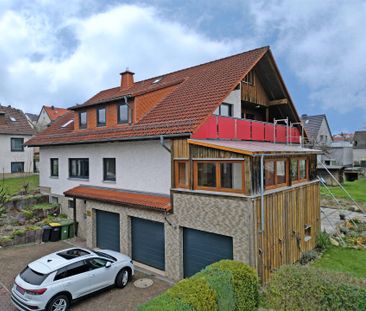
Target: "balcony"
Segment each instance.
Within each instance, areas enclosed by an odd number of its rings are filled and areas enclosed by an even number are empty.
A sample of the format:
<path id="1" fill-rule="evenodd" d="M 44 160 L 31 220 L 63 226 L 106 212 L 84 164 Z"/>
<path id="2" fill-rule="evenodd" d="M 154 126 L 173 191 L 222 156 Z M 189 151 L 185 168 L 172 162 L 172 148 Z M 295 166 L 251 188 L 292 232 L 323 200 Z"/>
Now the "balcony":
<path id="1" fill-rule="evenodd" d="M 195 139 L 214 139 L 237 140 L 259 141 L 268 142 L 288 143 L 301 144 L 301 133 L 299 129 L 294 127 L 291 128 L 284 125 L 275 125 L 272 123 L 263 122 L 245 119 L 240 119 L 229 117 L 211 115 L 206 121 L 191 137 Z"/>

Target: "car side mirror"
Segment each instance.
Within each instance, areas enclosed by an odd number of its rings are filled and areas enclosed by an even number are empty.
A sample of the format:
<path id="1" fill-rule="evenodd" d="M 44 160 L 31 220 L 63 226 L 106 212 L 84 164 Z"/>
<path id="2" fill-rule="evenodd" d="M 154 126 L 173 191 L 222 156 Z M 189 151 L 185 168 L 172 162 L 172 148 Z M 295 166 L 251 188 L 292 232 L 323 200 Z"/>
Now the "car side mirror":
<path id="1" fill-rule="evenodd" d="M 106 268 L 110 268 L 111 267 L 111 263 L 109 262 L 107 262 L 105 266 Z"/>

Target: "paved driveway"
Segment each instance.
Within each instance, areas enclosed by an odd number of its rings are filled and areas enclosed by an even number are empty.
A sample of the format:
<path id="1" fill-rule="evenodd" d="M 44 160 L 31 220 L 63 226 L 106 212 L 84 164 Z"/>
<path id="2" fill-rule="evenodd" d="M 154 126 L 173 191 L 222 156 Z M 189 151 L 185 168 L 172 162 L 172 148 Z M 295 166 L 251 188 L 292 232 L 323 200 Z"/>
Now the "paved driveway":
<path id="1" fill-rule="evenodd" d="M 115 311 L 136 310 L 137 306 L 149 300 L 164 291 L 172 285 L 152 275 L 148 275 L 137 271 L 134 276 L 134 280 L 144 277 L 148 277 L 154 281 L 153 285 L 146 289 L 137 289 L 131 281 L 124 289 L 117 289 L 113 288 L 78 302 L 71 307 L 71 311 L 87 311 L 94 310 Z M 0 249 L 0 311 L 17 310 L 11 305 L 9 291 L 16 276 L 28 263 L 40 257 L 52 252 L 62 249 L 70 247 L 69 243 L 61 242 L 57 242 L 35 245 Z"/>

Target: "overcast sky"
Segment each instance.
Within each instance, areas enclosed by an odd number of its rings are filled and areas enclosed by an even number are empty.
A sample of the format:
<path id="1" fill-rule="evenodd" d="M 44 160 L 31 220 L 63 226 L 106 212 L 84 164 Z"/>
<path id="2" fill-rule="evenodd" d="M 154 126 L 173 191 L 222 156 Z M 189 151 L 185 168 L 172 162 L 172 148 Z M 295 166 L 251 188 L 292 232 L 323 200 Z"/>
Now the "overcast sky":
<path id="1" fill-rule="evenodd" d="M 362 0 L 335 1 L 331 0 L 263 0 L 247 1 L 239 0 L 175 1 L 167 0 L 133 1 L 71 0 L 65 1 L 31 0 L 0 0 L 0 103 L 17 107 L 27 112 L 38 113 L 43 104 L 67 107 L 83 102 L 102 89 L 117 86 L 119 82 L 119 73 L 127 67 L 134 72 L 137 80 L 219 58 L 261 46 L 270 45 L 299 113 L 314 114 L 326 113 L 333 133 L 358 130 L 366 124 L 366 43 L 364 31 L 366 27 L 366 2 Z"/>

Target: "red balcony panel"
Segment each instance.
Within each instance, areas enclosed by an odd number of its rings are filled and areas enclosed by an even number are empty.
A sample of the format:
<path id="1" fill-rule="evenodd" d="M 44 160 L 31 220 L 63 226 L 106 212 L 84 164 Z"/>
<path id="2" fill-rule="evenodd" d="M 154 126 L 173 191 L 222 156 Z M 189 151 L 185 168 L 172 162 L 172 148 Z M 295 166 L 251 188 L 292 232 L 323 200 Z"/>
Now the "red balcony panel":
<path id="1" fill-rule="evenodd" d="M 234 139 L 236 138 L 235 123 L 236 120 L 232 118 L 228 117 L 220 117 L 218 120 L 218 138 L 223 139 Z"/>
<path id="2" fill-rule="evenodd" d="M 197 139 L 207 139 L 211 138 L 212 139 L 216 139 L 217 137 L 217 131 L 216 120 L 216 116 L 210 116 L 206 121 L 206 122 L 201 125 L 197 130 L 197 131 L 192 134 L 192 138 Z"/>
<path id="3" fill-rule="evenodd" d="M 265 140 L 269 142 L 273 142 L 274 140 L 274 125 L 272 124 L 265 124 Z"/>
<path id="4" fill-rule="evenodd" d="M 299 129 L 297 128 L 291 128 L 291 142 L 294 143 L 298 144 L 301 143 L 301 134 Z"/>
<path id="5" fill-rule="evenodd" d="M 282 125 L 277 125 L 276 128 L 276 142 L 286 143 L 287 129 L 287 127 Z"/>
<path id="6" fill-rule="evenodd" d="M 265 139 L 265 124 L 263 123 L 252 122 L 252 138 L 250 139 L 257 141 L 264 141 Z"/>
<path id="7" fill-rule="evenodd" d="M 237 123 L 237 133 L 236 138 L 240 140 L 251 140 L 251 121 L 245 120 L 239 120 L 238 118 Z"/>

